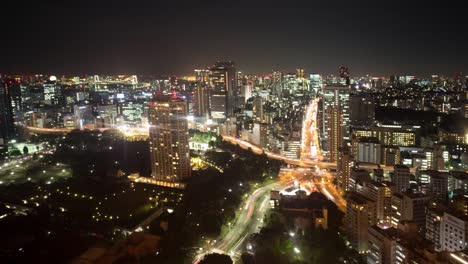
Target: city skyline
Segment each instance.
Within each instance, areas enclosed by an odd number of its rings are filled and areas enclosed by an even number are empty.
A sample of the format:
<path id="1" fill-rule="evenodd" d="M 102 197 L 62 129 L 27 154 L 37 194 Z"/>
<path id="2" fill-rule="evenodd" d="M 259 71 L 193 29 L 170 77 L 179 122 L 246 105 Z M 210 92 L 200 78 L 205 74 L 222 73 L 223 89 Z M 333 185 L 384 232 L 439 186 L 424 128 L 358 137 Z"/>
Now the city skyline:
<path id="1" fill-rule="evenodd" d="M 4 52 L 0 71 L 6 73 L 32 73 L 81 74 L 93 72 L 107 74 L 131 73 L 153 75 L 186 75 L 192 73 L 192 69 L 209 67 L 215 60 L 234 60 L 239 70 L 255 74 L 261 74 L 275 69 L 286 71 L 304 67 L 310 73 L 335 73 L 338 65 L 350 66 L 352 76 L 369 74 L 379 76 L 383 75 L 402 74 L 425 76 L 440 74 L 451 76 L 456 72 L 468 72 L 468 64 L 463 58 L 468 57 L 468 51 L 460 46 L 468 39 L 462 32 L 468 23 L 463 18 L 463 10 L 454 7 L 437 9 L 406 3 L 403 8 L 397 4 L 380 6 L 363 4 L 354 6 L 344 4 L 334 7 L 318 4 L 312 8 L 305 4 L 286 8 L 274 3 L 268 6 L 253 4 L 246 8 L 212 2 L 161 4 L 142 3 L 136 7 L 126 7 L 124 1 L 102 2 L 90 6 L 84 4 L 74 5 L 48 1 L 42 4 L 32 4 L 26 7 L 11 7 L 12 12 L 0 18 L 11 29 L 8 35 L 11 41 L 4 41 L 0 44 Z"/>
<path id="2" fill-rule="evenodd" d="M 26 5 L 4 4 L 0 22 L 4 27 L 0 50 L 0 258 L 6 263 L 160 263 L 226 264 L 323 263 L 385 264 L 419 263 L 468 264 L 468 60 L 467 10 L 456 4 L 433 8 L 426 2 L 333 1 L 332 5 L 302 1 L 254 3 L 212 0 L 188 1 L 80 1 L 76 3 L 46 0 Z"/>

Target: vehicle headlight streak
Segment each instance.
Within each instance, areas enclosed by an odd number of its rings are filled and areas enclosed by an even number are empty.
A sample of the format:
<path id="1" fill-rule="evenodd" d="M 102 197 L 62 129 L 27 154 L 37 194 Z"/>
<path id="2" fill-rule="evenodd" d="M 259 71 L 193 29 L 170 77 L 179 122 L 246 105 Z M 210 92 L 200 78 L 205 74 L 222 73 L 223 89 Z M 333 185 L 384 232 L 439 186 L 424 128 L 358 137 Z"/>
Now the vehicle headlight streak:
<path id="1" fill-rule="evenodd" d="M 308 106 L 305 113 L 303 121 L 302 129 L 301 152 L 301 159 L 304 160 L 310 159 L 315 160 L 322 160 L 321 152 L 319 146 L 319 140 L 317 126 L 317 121 L 318 105 L 319 99 L 314 99 Z"/>

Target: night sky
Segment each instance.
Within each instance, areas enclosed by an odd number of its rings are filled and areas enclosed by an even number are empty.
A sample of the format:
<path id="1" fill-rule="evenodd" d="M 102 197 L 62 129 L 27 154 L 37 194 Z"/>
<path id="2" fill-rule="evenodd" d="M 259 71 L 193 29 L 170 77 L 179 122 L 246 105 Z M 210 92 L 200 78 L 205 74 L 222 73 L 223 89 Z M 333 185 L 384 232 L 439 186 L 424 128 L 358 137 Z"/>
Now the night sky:
<path id="1" fill-rule="evenodd" d="M 274 69 L 290 71 L 302 66 L 309 73 L 336 73 L 339 65 L 348 65 L 353 76 L 367 74 L 380 75 L 403 74 L 426 76 L 437 73 L 453 76 L 457 70 L 468 74 L 468 10 L 460 4 L 453 3 L 448 7 L 431 8 L 428 0 L 419 5 L 392 1 L 382 1 L 381 7 L 354 0 L 342 5 L 337 0 L 334 6 L 307 2 L 284 1 L 276 3 L 254 4 L 243 3 L 236 6 L 234 0 L 228 5 L 219 1 L 195 1 L 161 4 L 157 0 L 144 3 L 136 1 L 82 1 L 76 0 L 74 5 L 60 3 L 63 1 L 45 1 L 41 4 L 24 4 L 1 9 L 0 20 L 3 29 L 0 39 L 0 72 L 7 73 L 99 74 L 126 73 L 152 75 L 179 74 L 192 74 L 194 68 L 207 67 L 217 60 L 235 60 L 238 70 L 253 73 L 266 73 Z"/>

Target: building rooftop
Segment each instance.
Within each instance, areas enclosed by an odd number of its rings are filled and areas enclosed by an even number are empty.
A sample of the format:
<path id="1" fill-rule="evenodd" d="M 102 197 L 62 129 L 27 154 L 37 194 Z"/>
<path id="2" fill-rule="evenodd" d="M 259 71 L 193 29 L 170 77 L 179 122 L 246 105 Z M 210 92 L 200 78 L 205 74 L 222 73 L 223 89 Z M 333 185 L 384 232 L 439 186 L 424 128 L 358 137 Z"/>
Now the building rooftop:
<path id="1" fill-rule="evenodd" d="M 378 138 L 374 137 L 360 137 L 358 142 L 361 143 L 371 143 L 380 144 L 380 142 Z"/>
<path id="2" fill-rule="evenodd" d="M 396 170 L 397 169 L 405 169 L 409 170 L 409 167 L 405 165 L 398 164 L 394 166 Z"/>
<path id="3" fill-rule="evenodd" d="M 403 196 L 404 196 L 408 197 L 412 199 L 423 198 L 428 198 L 430 197 L 426 194 L 420 192 L 416 192 L 409 191 L 405 192 L 404 191 Z"/>
<path id="4" fill-rule="evenodd" d="M 397 228 L 380 225 L 379 224 L 371 227 L 370 228 L 384 236 L 389 239 L 396 240 L 399 234 L 399 232 Z"/>
<path id="5" fill-rule="evenodd" d="M 362 204 L 373 203 L 374 201 L 370 199 L 365 196 L 355 192 L 350 192 L 347 198 L 345 199 L 349 202 L 357 204 Z"/>
<path id="6" fill-rule="evenodd" d="M 468 173 L 467 173 L 464 171 L 450 171 L 450 174 L 455 178 L 461 180 L 468 180 Z"/>
<path id="7" fill-rule="evenodd" d="M 372 185 L 376 187 L 390 187 L 395 186 L 395 184 L 391 182 L 387 181 L 379 182 L 373 180 L 368 183 L 370 185 Z"/>
<path id="8" fill-rule="evenodd" d="M 156 102 L 186 102 L 183 99 L 174 94 L 175 95 L 158 95 L 154 97 L 153 101 Z"/>

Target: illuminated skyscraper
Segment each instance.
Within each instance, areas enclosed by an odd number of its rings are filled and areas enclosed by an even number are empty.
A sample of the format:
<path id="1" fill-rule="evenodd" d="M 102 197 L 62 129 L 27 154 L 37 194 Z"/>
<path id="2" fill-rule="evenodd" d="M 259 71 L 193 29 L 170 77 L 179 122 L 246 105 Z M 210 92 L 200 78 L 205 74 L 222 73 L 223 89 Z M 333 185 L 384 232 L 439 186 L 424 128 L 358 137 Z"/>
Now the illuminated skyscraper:
<path id="1" fill-rule="evenodd" d="M 310 90 L 315 94 L 316 94 L 322 89 L 323 81 L 321 75 L 317 74 L 311 74 L 310 77 Z"/>
<path id="2" fill-rule="evenodd" d="M 350 126 L 349 98 L 350 88 L 347 86 L 338 86 L 325 86 L 322 90 L 323 113 L 321 130 L 323 142 L 323 146 L 343 146 L 345 142 L 350 141 L 349 124 Z M 330 130 L 332 121 L 339 126 L 334 127 L 334 130 L 341 135 L 334 135 L 337 141 L 330 143 L 332 144 L 327 143 L 330 135 L 333 135 Z M 332 160 L 336 161 L 337 153 L 336 155 L 337 147 L 331 150 L 327 148 L 327 151 L 336 151 L 330 157 L 335 158 Z"/>
<path id="3" fill-rule="evenodd" d="M 209 78 L 211 87 L 210 102 L 211 114 L 212 118 L 216 120 L 221 121 L 225 120 L 227 117 L 231 116 L 236 106 L 236 98 L 238 97 L 237 84 L 237 74 L 236 74 L 234 62 L 230 61 L 225 62 L 217 62 L 214 66 L 210 68 Z"/>
<path id="4" fill-rule="evenodd" d="M 250 99 L 252 96 L 253 87 L 253 83 L 250 81 L 246 82 L 242 87 L 243 89 L 242 92 L 242 96 L 244 99 L 244 103 L 246 103 L 248 99 Z"/>
<path id="5" fill-rule="evenodd" d="M 209 89 L 205 85 L 200 83 L 199 85 L 198 83 L 195 91 L 196 93 L 196 109 L 195 114 L 199 117 L 207 117 L 209 114 Z"/>
<path id="6" fill-rule="evenodd" d="M 343 125 L 344 121 L 342 112 L 340 108 L 335 106 L 333 106 L 326 109 L 329 127 L 327 132 L 328 136 L 328 156 L 330 161 L 333 162 L 338 160 L 338 152 L 339 148 L 343 147 L 344 128 Z"/>
<path id="7" fill-rule="evenodd" d="M 296 78 L 299 79 L 304 79 L 304 69 L 296 69 Z"/>
<path id="8" fill-rule="evenodd" d="M 343 192 L 348 190 L 349 185 L 351 168 L 355 165 L 354 164 L 353 158 L 348 150 L 342 149 L 341 149 L 339 153 L 339 155 L 337 165 L 337 185 L 339 189 Z"/>
<path id="9" fill-rule="evenodd" d="M 344 79 L 346 85 L 350 85 L 350 81 L 349 68 L 344 66 L 340 66 L 342 67 L 339 67 L 339 74 L 340 78 Z"/>
<path id="10" fill-rule="evenodd" d="M 352 247 L 360 253 L 365 253 L 368 248 L 368 228 L 376 223 L 375 210 L 375 202 L 364 196 L 360 194 L 354 192 L 350 192 L 346 198 L 347 202 L 347 208 L 345 218 L 345 229 Z"/>
<path id="11" fill-rule="evenodd" d="M 370 125 L 374 122 L 375 118 L 375 103 L 373 98 L 369 97 L 365 97 L 362 95 L 355 95 L 350 97 L 350 120 L 353 125 Z"/>
<path id="12" fill-rule="evenodd" d="M 209 70 L 201 69 L 195 69 L 195 78 L 197 83 L 208 84 L 209 80 Z"/>
<path id="13" fill-rule="evenodd" d="M 364 137 L 360 138 L 357 144 L 357 154 L 356 158 L 358 162 L 372 163 L 376 164 L 380 164 L 381 160 L 381 147 L 380 142 L 377 138 L 371 137 Z"/>
<path id="14" fill-rule="evenodd" d="M 171 183 L 176 183 L 180 182 L 191 175 L 190 156 L 188 138 L 187 109 L 186 102 L 178 97 L 168 96 L 156 97 L 154 101 L 148 103 L 149 109 L 149 121 L 150 149 L 152 173 L 152 177 L 156 180 Z"/>
<path id="15" fill-rule="evenodd" d="M 16 81 L 11 79 L 7 79 L 3 80 L 0 75 L 0 83 L 1 87 L 0 92 L 0 144 L 5 143 L 9 140 L 15 137 L 16 130 L 14 124 L 15 119 L 15 115 L 21 108 L 20 86 Z"/>
<path id="16" fill-rule="evenodd" d="M 258 122 L 263 123 L 265 123 L 266 122 L 264 104 L 265 104 L 265 100 L 261 97 L 258 96 L 253 99 L 253 119 Z"/>
<path id="17" fill-rule="evenodd" d="M 394 173 L 392 178 L 392 182 L 396 185 L 396 192 L 404 192 L 408 190 L 410 186 L 410 171 L 408 166 L 402 165 L 395 165 L 394 168 Z"/>
<path id="18" fill-rule="evenodd" d="M 283 90 L 283 76 L 282 72 L 278 71 L 273 71 L 272 78 L 272 93 L 277 96 L 280 97 L 281 97 Z"/>
<path id="19" fill-rule="evenodd" d="M 57 105 L 60 103 L 61 91 L 60 86 L 57 84 L 55 76 L 51 76 L 50 80 L 43 84 L 44 94 L 44 103 L 48 105 Z"/>

